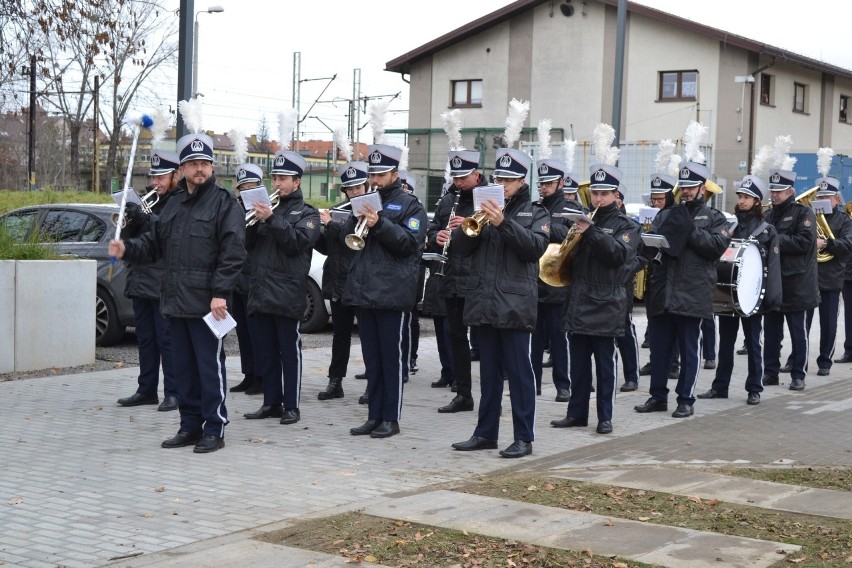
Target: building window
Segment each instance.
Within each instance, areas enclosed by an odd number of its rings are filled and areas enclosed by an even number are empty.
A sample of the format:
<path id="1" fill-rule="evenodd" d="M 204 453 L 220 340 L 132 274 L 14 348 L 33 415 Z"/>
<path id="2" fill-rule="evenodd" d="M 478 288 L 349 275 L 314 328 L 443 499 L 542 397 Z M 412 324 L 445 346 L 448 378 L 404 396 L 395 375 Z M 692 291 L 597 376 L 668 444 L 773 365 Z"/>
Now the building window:
<path id="1" fill-rule="evenodd" d="M 659 101 L 693 101 L 697 99 L 698 83 L 698 71 L 667 71 L 660 73 L 659 90 Z"/>
<path id="2" fill-rule="evenodd" d="M 761 74 L 760 91 L 760 103 L 764 105 L 774 105 L 774 76 L 764 73 Z"/>
<path id="3" fill-rule="evenodd" d="M 793 111 L 796 112 L 803 113 L 807 112 L 807 102 L 806 98 L 807 92 L 806 85 L 799 83 L 794 83 L 794 92 Z"/>
<path id="4" fill-rule="evenodd" d="M 456 108 L 461 107 L 482 107 L 482 80 L 460 80 L 451 82 L 452 94 L 452 107 Z"/>
<path id="5" fill-rule="evenodd" d="M 848 117 L 848 105 L 849 97 L 845 95 L 840 95 L 839 122 L 847 123 L 849 122 Z"/>

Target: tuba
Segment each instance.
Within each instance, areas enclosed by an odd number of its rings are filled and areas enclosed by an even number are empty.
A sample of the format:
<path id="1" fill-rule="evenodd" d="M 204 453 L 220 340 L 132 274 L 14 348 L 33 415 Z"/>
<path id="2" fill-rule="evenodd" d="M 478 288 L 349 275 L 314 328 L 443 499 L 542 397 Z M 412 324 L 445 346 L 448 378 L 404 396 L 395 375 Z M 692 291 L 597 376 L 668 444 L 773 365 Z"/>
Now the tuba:
<path id="1" fill-rule="evenodd" d="M 577 233 L 574 224 L 569 230 L 563 242 L 559 244 L 555 243 L 549 244 L 545 252 L 539 260 L 539 277 L 545 284 L 555 287 L 564 287 L 571 283 L 572 277 L 572 266 L 577 246 L 582 240 L 582 233 Z M 598 209 L 594 209 L 589 217 L 592 222 Z"/>
<path id="2" fill-rule="evenodd" d="M 826 240 L 835 238 L 824 214 L 815 212 L 816 222 L 816 227 L 818 238 Z M 810 208 L 818 186 L 810 189 L 795 198 L 796 201 Z M 817 262 L 820 263 L 831 261 L 835 256 L 825 251 L 817 250 Z"/>
<path id="3" fill-rule="evenodd" d="M 634 298 L 637 300 L 643 300 L 647 289 L 648 278 L 649 270 L 647 265 L 646 265 L 635 274 L 634 287 Z M 651 221 L 642 224 L 641 231 L 643 233 L 647 233 L 650 229 L 651 225 Z"/>

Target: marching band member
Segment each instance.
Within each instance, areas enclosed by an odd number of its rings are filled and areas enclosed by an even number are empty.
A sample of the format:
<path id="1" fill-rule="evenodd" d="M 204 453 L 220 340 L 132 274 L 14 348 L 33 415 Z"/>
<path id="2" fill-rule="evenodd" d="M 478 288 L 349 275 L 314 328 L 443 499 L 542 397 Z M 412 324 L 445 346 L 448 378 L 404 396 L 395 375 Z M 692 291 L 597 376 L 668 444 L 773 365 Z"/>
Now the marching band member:
<path id="1" fill-rule="evenodd" d="M 504 378 L 504 371 L 508 377 L 512 410 L 514 442 L 499 454 L 507 458 L 518 458 L 531 454 L 534 435 L 536 388 L 530 353 L 531 333 L 535 327 L 537 296 L 538 262 L 549 241 L 549 217 L 545 208 L 530 202 L 529 186 L 524 182 L 532 161 L 524 152 L 511 148 L 497 149 L 497 158 L 494 173 L 496 182 L 504 187 L 505 206 L 502 210 L 494 200 L 483 201 L 482 210 L 489 220 L 477 236 L 467 236 L 460 226 L 452 234 L 452 252 L 472 259 L 465 300 L 464 317 L 466 324 L 479 327 L 481 400 L 477 425 L 471 438 L 451 445 L 457 450 L 466 451 L 497 448 Z"/>
<path id="2" fill-rule="evenodd" d="M 264 400 L 261 409 L 244 416 L 249 419 L 280 417 L 280 424 L 294 424 L 300 420 L 299 402 L 301 391 L 302 358 L 299 325 L 306 308 L 306 289 L 313 247 L 320 235 L 320 219 L 318 211 L 304 201 L 301 189 L 301 178 L 308 164 L 298 153 L 288 150 L 279 150 L 275 155 L 271 172 L 273 187 L 278 195 L 278 205 L 273 209 L 265 204 L 254 204 L 254 213 L 259 222 L 248 227 L 246 231 L 246 247 L 251 253 L 251 283 L 248 300 L 248 311 L 255 319 L 257 360 L 260 373 L 263 378 Z M 289 135 L 281 139 L 289 141 Z"/>
<path id="3" fill-rule="evenodd" d="M 159 372 L 162 360 L 164 398 L 158 407 L 158 411 L 169 411 L 178 409 L 178 391 L 173 368 L 170 331 L 167 321 L 161 313 L 159 295 L 160 285 L 163 279 L 163 263 L 159 260 L 154 262 L 136 264 L 125 260 L 128 269 L 125 295 L 132 299 L 139 358 L 138 388 L 134 394 L 116 401 L 122 406 L 134 406 L 158 403 Z M 152 215 L 159 214 L 177 186 L 180 176 L 178 172 L 179 158 L 176 153 L 156 150 L 151 154 L 150 181 L 158 200 L 151 208 Z M 140 206 L 127 202 L 126 211 L 128 222 L 121 232 L 121 238 L 127 240 L 150 230 L 152 223 L 151 216 L 144 213 Z"/>
<path id="4" fill-rule="evenodd" d="M 634 322 L 632 318 L 635 287 L 635 280 L 637 273 L 645 265 L 637 254 L 633 254 L 632 265 L 626 278 L 625 287 L 628 300 L 623 335 L 616 338 L 616 345 L 622 361 L 624 376 L 624 381 L 619 390 L 623 392 L 631 392 L 638 389 L 639 369 L 639 344 Z M 623 191 L 621 187 L 616 193 L 616 204 L 620 213 L 624 214 L 635 225 L 637 235 L 641 235 L 641 225 L 626 214 Z"/>
<path id="5" fill-rule="evenodd" d="M 571 336 L 569 341 L 573 386 L 565 419 L 550 422 L 553 427 L 585 427 L 588 422 L 593 356 L 597 379 L 596 399 L 598 424 L 596 431 L 600 434 L 611 434 L 617 370 L 616 338 L 624 335 L 626 314 L 632 301 L 632 286 L 629 293 L 624 282 L 632 281 L 634 261 L 639 244 L 640 232 L 636 223 L 620 212 L 616 200 L 622 172 L 613 165 L 599 163 L 590 167 L 592 205 L 594 209 L 594 222 L 576 219 L 574 231 L 583 238 L 578 244 L 572 271 L 573 275 L 569 296 L 565 305 L 564 326 Z"/>
<path id="6" fill-rule="evenodd" d="M 748 317 L 733 315 L 719 315 L 719 357 L 714 380 L 709 390 L 696 396 L 702 399 L 727 398 L 733 367 L 735 346 L 739 327 L 742 324 L 748 359 L 748 373 L 745 385 L 748 405 L 760 404 L 760 397 L 763 390 L 763 357 L 761 339 L 762 314 L 777 309 L 781 299 L 780 262 L 776 229 L 764 220 L 762 201 L 767 189 L 764 181 L 755 175 L 745 175 L 736 191 L 738 200 L 735 212 L 738 223 L 731 237 L 737 239 L 751 239 L 758 245 L 767 263 L 767 278 L 764 282 L 766 292 L 758 313 Z M 752 171 L 757 171 L 753 165 Z"/>
<path id="7" fill-rule="evenodd" d="M 675 419 L 692 416 L 701 352 L 701 321 L 712 316 L 713 293 L 717 280 L 716 264 L 728 245 L 727 223 L 724 214 L 705 205 L 704 197 L 710 172 L 706 165 L 693 161 L 685 161 L 679 175 L 682 203 L 659 213 L 652 224 L 652 231 L 665 235 L 671 248 L 663 250 L 661 261 L 650 273 L 646 304 L 651 330 L 651 373 L 650 397 L 645 403 L 634 408 L 639 413 L 667 411 L 668 390 L 667 384 L 672 345 L 678 341 L 682 362 L 677 384 L 677 408 L 672 415 Z M 687 130 L 685 149 L 687 158 L 703 161 L 703 155 L 699 149 L 699 141 L 706 128 L 697 123 L 691 123 Z M 654 258 L 657 251 L 646 246 L 643 250 L 643 258 Z"/>
<path id="8" fill-rule="evenodd" d="M 363 216 L 368 232 L 363 250 L 355 258 L 344 289 L 343 302 L 357 308 L 358 326 L 367 375 L 368 418 L 365 423 L 350 430 L 351 435 L 369 435 L 374 438 L 386 438 L 399 433 L 399 420 L 402 406 L 403 378 L 407 365 L 406 313 L 415 308 L 421 249 L 427 216 L 418 199 L 402 189 L 397 175 L 402 149 L 378 143 L 368 148 L 370 184 L 378 191 L 382 205 L 381 211 L 370 210 Z M 357 220 L 353 215 L 340 233 L 344 236 L 354 233 Z"/>

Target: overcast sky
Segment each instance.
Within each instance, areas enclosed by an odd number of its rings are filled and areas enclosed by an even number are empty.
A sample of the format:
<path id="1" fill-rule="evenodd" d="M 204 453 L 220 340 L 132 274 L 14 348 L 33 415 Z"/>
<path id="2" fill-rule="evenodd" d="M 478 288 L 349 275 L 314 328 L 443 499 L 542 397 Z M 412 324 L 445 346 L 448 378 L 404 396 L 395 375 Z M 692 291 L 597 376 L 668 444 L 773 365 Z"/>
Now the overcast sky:
<path id="1" fill-rule="evenodd" d="M 279 1 L 259 0 L 196 0 L 196 13 L 216 4 L 226 9 L 222 14 L 199 14 L 199 92 L 203 93 L 205 128 L 221 132 L 237 127 L 253 134 L 264 114 L 271 125 L 271 138 L 277 139 L 277 114 L 292 105 L 293 52 L 301 52 L 302 101 L 301 116 L 318 116 L 303 121 L 300 139 L 330 138 L 330 129 L 346 124 L 347 100 L 352 97 L 353 69 L 361 68 L 362 96 L 401 95 L 391 104 L 387 128 L 407 127 L 408 87 L 399 74 L 382 71 L 388 61 L 511 2 L 507 0 L 432 0 L 420 2 L 393 0 L 371 0 L 365 3 L 348 0 Z M 852 70 L 852 52 L 846 29 L 848 17 L 838 11 L 844 3 L 816 0 L 782 9 L 781 4 L 762 0 L 638 0 L 642 4 Z M 361 141 L 369 139 L 369 127 L 365 128 Z M 329 84 L 328 79 L 337 73 L 337 78 Z M 179 0 L 167 0 L 177 7 Z"/>

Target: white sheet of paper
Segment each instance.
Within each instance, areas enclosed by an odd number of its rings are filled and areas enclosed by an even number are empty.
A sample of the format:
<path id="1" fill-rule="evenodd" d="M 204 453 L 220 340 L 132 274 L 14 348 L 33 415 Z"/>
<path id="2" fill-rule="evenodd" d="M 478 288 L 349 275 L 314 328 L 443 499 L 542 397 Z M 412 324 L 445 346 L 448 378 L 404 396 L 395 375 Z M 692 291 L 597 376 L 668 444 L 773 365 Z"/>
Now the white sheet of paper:
<path id="1" fill-rule="evenodd" d="M 228 311 L 226 317 L 220 320 L 215 319 L 211 311 L 203 317 L 203 319 L 210 329 L 213 334 L 219 339 L 223 338 L 227 333 L 236 327 L 237 323 Z"/>
<path id="2" fill-rule="evenodd" d="M 650 207 L 641 207 L 638 215 L 640 224 L 644 224 L 652 222 L 655 217 L 660 210 L 661 209 Z"/>
<path id="3" fill-rule="evenodd" d="M 642 234 L 641 237 L 643 241 L 647 246 L 666 249 L 669 248 L 669 243 L 664 235 L 660 235 L 654 234 Z"/>
<path id="4" fill-rule="evenodd" d="M 505 207 L 505 202 L 504 191 L 502 187 L 486 186 L 481 186 L 473 188 L 474 211 L 478 211 L 481 210 L 481 203 L 489 199 L 490 199 L 496 202 L 500 208 Z"/>
<path id="5" fill-rule="evenodd" d="M 134 203 L 140 206 L 142 205 L 141 199 L 137 193 L 132 188 L 128 188 L 127 193 L 127 203 Z M 112 194 L 114 200 L 120 207 L 124 191 L 119 191 Z"/>
<path id="6" fill-rule="evenodd" d="M 831 199 L 816 199 L 811 202 L 811 206 L 815 214 L 822 214 L 824 215 L 832 213 Z"/>
<path id="7" fill-rule="evenodd" d="M 382 211 L 382 206 L 381 199 L 378 191 L 377 191 L 351 198 L 350 200 L 352 204 L 352 211 L 354 215 L 359 217 L 367 213 L 367 206 L 371 207 L 374 211 Z"/>
<path id="8" fill-rule="evenodd" d="M 351 215 L 351 211 L 343 211 L 332 209 L 329 211 L 333 222 L 346 222 Z"/>
<path id="9" fill-rule="evenodd" d="M 271 208 L 271 202 L 268 194 L 266 188 L 261 186 L 260 187 L 244 190 L 239 193 L 246 211 L 249 211 L 253 209 L 255 203 L 263 204 Z"/>
<path id="10" fill-rule="evenodd" d="M 575 222 L 580 221 L 593 222 L 588 216 L 583 213 L 579 212 L 573 212 L 569 213 L 564 213 L 564 218 L 568 219 Z"/>

